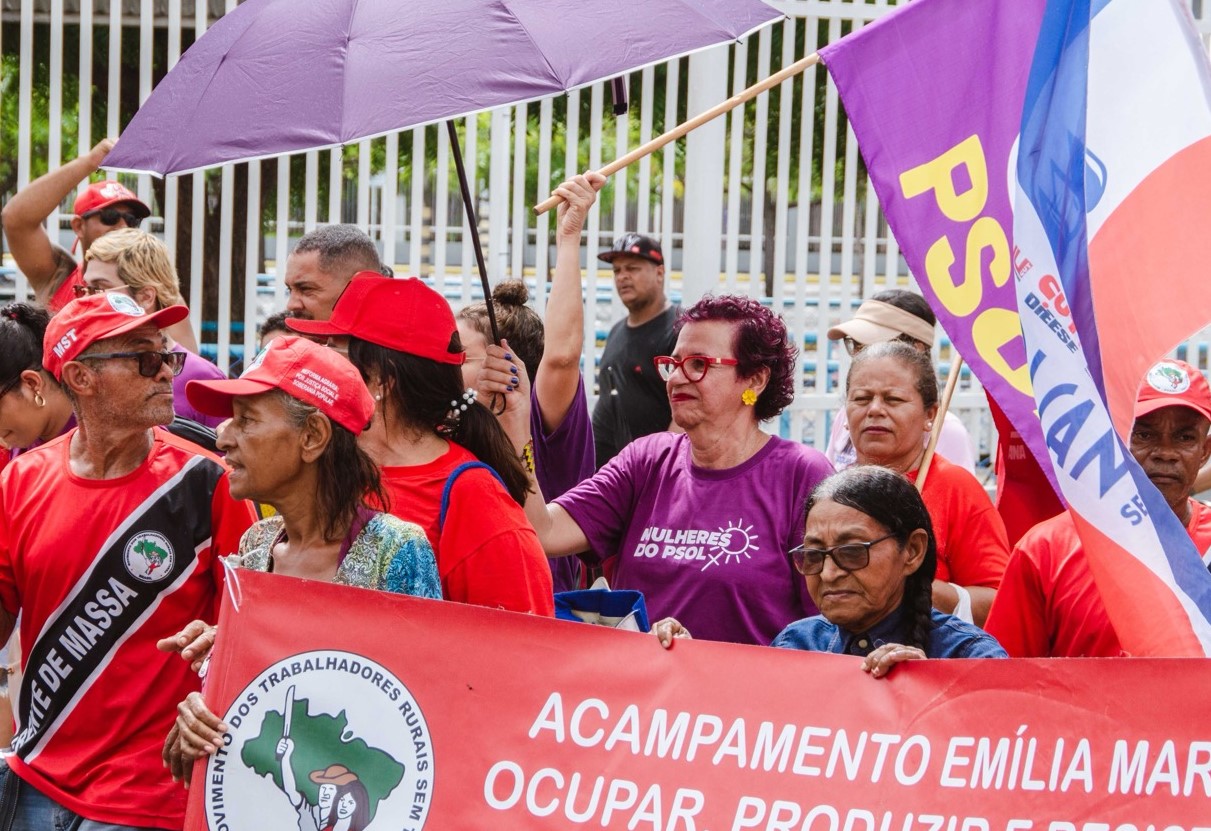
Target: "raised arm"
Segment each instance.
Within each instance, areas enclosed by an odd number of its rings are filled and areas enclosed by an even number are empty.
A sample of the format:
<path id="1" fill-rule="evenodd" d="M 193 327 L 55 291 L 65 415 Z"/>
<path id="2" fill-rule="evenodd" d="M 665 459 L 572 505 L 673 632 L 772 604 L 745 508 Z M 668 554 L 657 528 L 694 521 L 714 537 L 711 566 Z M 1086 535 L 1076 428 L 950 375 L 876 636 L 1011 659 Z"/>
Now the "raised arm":
<path id="1" fill-rule="evenodd" d="M 580 264 L 581 233 L 597 194 L 607 180 L 593 171 L 570 178 L 553 191 L 566 200 L 559 206 L 556 240 L 556 263 L 545 314 L 544 350 L 534 384 L 542 415 L 544 430 L 550 433 L 559 427 L 571 406 L 579 387 L 580 365 L 584 339 L 584 305 Z"/>
<path id="2" fill-rule="evenodd" d="M 509 351 L 507 341 L 502 346 L 490 345 L 477 381 L 477 390 L 481 396 L 504 400 L 504 411 L 498 413 L 499 420 L 518 454 L 522 455 L 530 439 L 530 391 L 525 372 Z M 526 515 L 536 532 L 546 554 L 550 558 L 574 554 L 589 549 L 588 541 L 584 533 L 567 512 L 556 504 L 547 504 L 534 473 L 527 464 L 530 486 L 525 505 Z"/>
<path id="3" fill-rule="evenodd" d="M 38 301 L 45 303 L 59 283 L 76 266 L 68 253 L 52 242 L 43 225 L 46 219 L 77 185 L 98 169 L 115 142 L 107 138 L 101 141 L 89 152 L 38 178 L 22 189 L 7 202 L 0 217 L 10 250 L 17 265 L 35 291 Z"/>

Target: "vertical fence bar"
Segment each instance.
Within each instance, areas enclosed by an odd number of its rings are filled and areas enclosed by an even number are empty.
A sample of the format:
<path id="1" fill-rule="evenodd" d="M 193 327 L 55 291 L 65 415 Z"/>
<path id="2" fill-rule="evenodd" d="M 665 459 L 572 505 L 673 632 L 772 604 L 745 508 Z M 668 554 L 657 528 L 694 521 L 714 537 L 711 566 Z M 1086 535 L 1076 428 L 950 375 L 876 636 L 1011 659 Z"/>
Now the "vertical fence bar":
<path id="1" fill-rule="evenodd" d="M 290 190 L 291 156 L 280 156 L 277 161 L 274 267 L 273 298 L 274 312 L 284 310 L 286 301 L 285 283 L 284 281 L 290 233 L 289 211 L 290 205 Z"/>
<path id="2" fill-rule="evenodd" d="M 17 164 L 17 190 L 23 188 L 31 179 L 32 84 L 33 70 L 33 29 L 34 3 L 22 3 L 19 27 L 19 56 Z M 24 300 L 28 295 L 28 284 L 23 274 L 18 272 L 14 287 L 15 300 Z"/>
<path id="3" fill-rule="evenodd" d="M 412 142 L 410 176 L 410 192 L 411 212 L 409 224 L 409 273 L 418 277 L 424 277 L 423 248 L 425 237 L 424 204 L 426 128 L 421 127 L 411 130 Z"/>
<path id="4" fill-rule="evenodd" d="M 675 243 L 675 205 L 676 149 L 671 142 L 662 149 L 661 226 L 660 231 L 662 248 L 666 265 L 666 283 L 671 290 L 672 281 L 669 275 L 673 268 Z M 681 60 L 674 60 L 669 63 L 666 70 L 664 131 L 668 131 L 676 127 L 679 122 L 679 79 Z"/>
<path id="5" fill-rule="evenodd" d="M 639 161 L 638 171 L 637 192 L 636 196 L 638 204 L 636 230 L 645 235 L 651 234 L 651 169 L 652 159 L 648 154 Z M 650 66 L 643 69 L 641 75 L 640 114 L 640 125 L 639 146 L 645 145 L 652 137 L 654 107 L 654 94 L 655 68 Z"/>
<path id="6" fill-rule="evenodd" d="M 730 112 L 730 132 L 728 145 L 725 244 L 725 288 L 728 293 L 736 293 L 739 253 L 741 198 L 743 188 L 742 165 L 745 146 L 744 131 L 747 104 L 742 103 Z M 733 52 L 733 66 L 732 95 L 737 95 L 747 87 L 747 40 L 736 43 Z"/>
<path id="7" fill-rule="evenodd" d="M 191 324 L 199 339 L 199 345 L 205 336 L 203 329 L 203 299 L 205 231 L 205 220 L 207 181 L 205 172 L 193 173 L 192 180 L 190 245 L 190 299 L 189 303 Z M 195 40 L 204 34 L 208 25 L 208 9 L 206 0 L 194 0 Z"/>
<path id="8" fill-rule="evenodd" d="M 94 18 L 92 0 L 81 0 L 79 10 L 79 30 L 78 63 L 79 70 L 78 99 L 78 155 L 82 155 L 91 149 L 92 73 Z M 179 10 L 179 0 L 175 0 Z"/>
<path id="9" fill-rule="evenodd" d="M 380 236 L 383 248 L 382 261 L 394 269 L 396 257 L 396 236 L 400 219 L 397 212 L 399 177 L 399 133 L 390 133 L 385 138 L 385 158 L 384 185 L 382 191 L 381 225 Z"/>
<path id="10" fill-rule="evenodd" d="M 257 339 L 259 274 L 261 241 L 260 216 L 261 190 L 261 162 L 248 162 L 248 176 L 245 233 L 245 273 L 242 351 L 242 367 L 246 365 L 256 353 Z"/>
<path id="11" fill-rule="evenodd" d="M 539 107 L 539 142 L 537 163 L 536 202 L 545 199 L 551 190 L 551 168 L 553 101 L 548 97 L 541 101 Z M 535 233 L 535 283 L 534 306 L 540 315 L 545 315 L 547 296 L 547 284 L 549 272 L 549 242 L 550 216 L 548 211 L 537 218 Z"/>
<path id="12" fill-rule="evenodd" d="M 769 105 L 769 91 L 758 95 L 755 104 L 755 130 L 752 160 L 752 197 L 749 254 L 749 283 L 748 292 L 753 296 L 759 297 L 765 293 L 762 277 L 764 270 L 764 214 L 766 191 L 766 159 L 768 139 Z M 770 26 L 761 30 L 758 41 L 757 78 L 764 78 L 770 75 L 772 39 Z"/>
<path id="13" fill-rule="evenodd" d="M 371 166 L 371 140 L 363 140 L 358 143 L 358 173 L 357 188 L 356 223 L 363 231 L 370 232 L 370 188 Z"/>
<path id="14" fill-rule="evenodd" d="M 140 0 L 139 35 L 139 55 L 138 100 L 140 107 L 152 92 L 153 78 L 155 16 L 153 0 Z M 139 174 L 137 182 L 137 194 L 143 202 L 154 210 L 154 201 L 152 197 L 151 177 L 147 174 Z M 165 207 L 160 206 L 161 214 Z"/>
<path id="15" fill-rule="evenodd" d="M 62 163 L 62 95 L 64 78 L 63 73 L 63 0 L 50 0 L 49 50 L 48 71 L 49 79 L 47 125 L 47 171 L 56 170 Z M 48 230 L 52 241 L 58 243 L 61 231 L 60 212 L 57 205 L 48 218 Z"/>
<path id="16" fill-rule="evenodd" d="M 440 291 L 445 287 L 447 279 L 447 248 L 450 236 L 449 221 L 449 175 L 450 141 L 448 132 L 444 124 L 439 124 L 436 133 L 437 139 L 434 196 L 433 270 L 435 284 Z M 469 176 L 474 175 L 468 171 Z"/>
<path id="17" fill-rule="evenodd" d="M 229 371 L 231 364 L 231 322 L 232 268 L 234 201 L 234 164 L 225 164 L 221 170 L 220 195 L 220 234 L 219 238 L 217 336 L 217 365 L 225 372 Z"/>
<path id="18" fill-rule="evenodd" d="M 123 3 L 119 0 L 111 0 L 109 5 L 108 48 L 107 124 L 107 133 L 111 138 L 120 135 L 121 52 Z M 200 4 L 205 0 L 197 0 Z"/>
<path id="19" fill-rule="evenodd" d="M 308 151 L 305 155 L 304 213 L 304 232 L 309 233 L 317 227 L 318 221 L 318 206 L 319 156 L 318 151 Z"/>
<path id="20" fill-rule="evenodd" d="M 786 284 L 787 237 L 789 206 L 789 187 L 791 152 L 791 134 L 794 78 L 779 85 L 779 114 L 777 140 L 777 160 L 775 178 L 775 209 L 773 239 L 772 286 L 773 309 L 778 313 L 783 313 Z M 782 49 L 780 68 L 788 66 L 794 62 L 795 22 L 789 19 L 782 24 Z M 797 344 L 802 347 L 802 329 L 792 329 Z"/>
<path id="21" fill-rule="evenodd" d="M 513 166 L 511 210 L 512 214 L 511 233 L 511 263 L 510 276 L 514 279 L 524 279 L 524 269 L 527 245 L 528 212 L 525 204 L 526 190 L 528 114 L 528 107 L 523 104 L 515 107 L 514 120 Z"/>
<path id="22" fill-rule="evenodd" d="M 612 232 L 617 236 L 629 231 L 627 218 L 628 214 L 628 180 L 629 170 L 625 168 L 613 176 L 614 190 Z M 615 136 L 614 158 L 619 158 L 627 152 L 629 144 L 629 112 L 614 116 Z M 603 109 L 594 108 L 594 118 L 605 117 L 603 88 Z M 620 79 L 629 94 L 630 78 L 628 74 Z"/>
<path id="23" fill-rule="evenodd" d="M 328 224 L 339 224 L 343 222 L 342 210 L 343 188 L 343 149 L 340 145 L 331 149 L 329 156 Z"/>
<path id="24" fill-rule="evenodd" d="M 179 182 L 178 176 L 166 176 L 165 181 L 165 195 L 162 207 L 164 241 L 168 249 L 171 261 L 175 264 L 177 259 L 178 198 Z M 166 33 L 167 47 L 166 66 L 169 71 L 178 62 L 181 50 L 182 9 L 180 0 L 169 0 L 167 8 L 167 28 Z M 195 333 L 201 343 L 201 334 L 195 327 Z M 81 4 L 81 11 L 89 2 L 85 0 Z M 83 31 L 81 37 L 83 42 Z"/>
<path id="25" fill-rule="evenodd" d="M 509 265 L 508 233 L 510 148 L 511 111 L 509 107 L 501 107 L 491 112 L 489 186 L 489 250 L 487 254 L 486 264 L 490 281 L 494 282 L 502 278 Z"/>

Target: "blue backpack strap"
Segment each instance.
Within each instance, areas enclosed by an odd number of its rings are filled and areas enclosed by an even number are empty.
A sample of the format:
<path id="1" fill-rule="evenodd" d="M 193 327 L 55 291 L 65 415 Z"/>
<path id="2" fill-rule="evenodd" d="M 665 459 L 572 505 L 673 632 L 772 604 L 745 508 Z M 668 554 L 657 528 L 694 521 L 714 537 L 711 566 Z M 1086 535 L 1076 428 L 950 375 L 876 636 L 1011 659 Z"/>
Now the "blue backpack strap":
<path id="1" fill-rule="evenodd" d="M 439 517 L 439 531 L 444 525 L 449 506 L 450 496 L 454 483 L 461 474 L 470 469 L 481 468 L 487 470 L 505 488 L 505 483 L 498 473 L 489 465 L 480 461 L 470 461 L 457 466 L 450 474 L 444 486 L 441 498 Z"/>

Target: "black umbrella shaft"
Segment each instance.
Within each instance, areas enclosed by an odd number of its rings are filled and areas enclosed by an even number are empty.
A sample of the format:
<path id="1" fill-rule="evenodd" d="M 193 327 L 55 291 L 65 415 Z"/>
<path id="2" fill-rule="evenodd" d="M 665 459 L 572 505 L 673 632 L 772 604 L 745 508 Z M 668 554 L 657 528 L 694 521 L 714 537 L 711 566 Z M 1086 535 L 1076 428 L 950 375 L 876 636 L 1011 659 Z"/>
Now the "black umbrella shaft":
<path id="1" fill-rule="evenodd" d="M 478 230 L 478 223 L 462 157 L 459 139 L 454 121 L 449 119 L 447 126 L 450 142 L 455 163 L 477 264 L 484 294 L 484 299 L 489 319 L 493 343 L 499 344 L 501 339 L 499 333 Z"/>

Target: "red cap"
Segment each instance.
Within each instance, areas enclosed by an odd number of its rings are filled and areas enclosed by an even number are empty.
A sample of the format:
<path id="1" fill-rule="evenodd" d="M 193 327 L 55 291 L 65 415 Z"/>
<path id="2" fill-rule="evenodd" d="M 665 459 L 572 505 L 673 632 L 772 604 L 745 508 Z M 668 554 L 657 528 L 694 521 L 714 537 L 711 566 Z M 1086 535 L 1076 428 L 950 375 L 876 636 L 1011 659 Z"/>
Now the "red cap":
<path id="1" fill-rule="evenodd" d="M 235 397 L 257 395 L 277 388 L 302 402 L 313 406 L 355 435 L 360 435 L 372 419 L 375 403 L 358 371 L 349 360 L 334 350 L 300 337 L 284 336 L 274 340 L 257 355 L 239 379 L 210 381 L 192 380 L 186 386 L 186 396 L 191 405 L 204 414 L 230 418 L 233 413 L 232 401 Z"/>
<path id="2" fill-rule="evenodd" d="M 1188 363 L 1177 360 L 1164 360 L 1154 365 L 1148 372 L 1140 389 L 1135 408 L 1135 417 L 1138 418 L 1165 407 L 1180 406 L 1195 410 L 1211 421 L 1211 388 L 1202 373 Z"/>
<path id="3" fill-rule="evenodd" d="M 72 300 L 49 321 L 44 338 L 43 365 L 57 380 L 61 380 L 62 367 L 68 362 L 76 359 L 84 350 L 97 341 L 120 335 L 146 325 L 162 329 L 186 318 L 189 312 L 185 305 L 174 305 L 149 314 L 129 295 L 119 292 L 106 292 Z"/>
<path id="4" fill-rule="evenodd" d="M 139 199 L 135 194 L 119 182 L 110 180 L 89 184 L 78 196 L 74 204 L 74 215 L 79 216 L 118 203 L 128 203 L 142 213 L 143 219 L 151 215 L 151 209 Z"/>
<path id="5" fill-rule="evenodd" d="M 322 321 L 287 318 L 286 323 L 290 329 L 312 336 L 353 336 L 380 346 L 442 363 L 461 365 L 465 359 L 453 313 L 443 296 L 427 286 L 419 278 L 393 279 L 376 272 L 364 271 L 356 274 L 339 299 L 329 320 Z"/>

